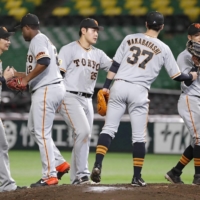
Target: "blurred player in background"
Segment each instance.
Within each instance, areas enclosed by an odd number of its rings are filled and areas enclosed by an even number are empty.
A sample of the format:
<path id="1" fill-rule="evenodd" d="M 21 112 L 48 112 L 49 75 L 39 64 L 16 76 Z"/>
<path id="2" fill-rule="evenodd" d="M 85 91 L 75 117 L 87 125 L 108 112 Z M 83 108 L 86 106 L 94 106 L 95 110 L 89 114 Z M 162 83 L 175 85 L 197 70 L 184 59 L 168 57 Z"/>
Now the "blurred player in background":
<path id="1" fill-rule="evenodd" d="M 182 173 L 183 168 L 194 158 L 194 165 L 195 173 L 192 185 L 200 185 L 200 122 L 200 103 L 199 105 L 200 97 L 200 76 L 194 81 L 186 81 L 181 83 L 181 87 L 182 93 L 180 96 L 178 103 L 178 110 L 179 114 L 182 118 L 191 136 L 191 144 L 186 148 L 181 157 L 178 163 L 170 171 L 166 173 L 165 178 L 172 183 L 184 184 L 180 177 Z M 191 52 L 190 54 L 186 48 L 184 51 L 180 53 L 177 59 L 177 62 L 182 72 L 187 73 L 194 71 L 198 71 L 198 67 L 193 63 Z M 188 40 L 191 40 L 200 44 L 200 23 L 194 23 L 189 26 L 188 31 Z"/>
<path id="2" fill-rule="evenodd" d="M 0 118 L 0 192 L 11 191 L 24 188 L 26 187 L 21 187 L 17 186 L 15 182 L 11 176 L 10 169 L 9 159 L 8 152 L 9 147 L 6 138 L 5 129 L 1 120 Z M 0 27 L 0 55 L 5 51 L 7 51 L 8 50 L 11 43 L 9 37 L 13 34 L 12 32 L 8 32 L 6 28 L 4 27 Z M 1 73 L 3 73 L 3 69 L 1 59 L 0 61 L 0 98 L 1 100 L 2 83 L 9 79 L 13 77 L 14 73 L 14 70 L 11 68 L 7 67 L 4 72 L 4 74 Z"/>
<path id="3" fill-rule="evenodd" d="M 80 25 L 79 40 L 73 42 L 69 44 L 62 47 L 59 53 L 59 58 L 61 61 L 60 69 L 63 73 L 65 86 L 66 90 L 64 100 L 61 106 L 60 112 L 68 126 L 72 130 L 73 134 L 74 144 L 72 152 L 71 161 L 70 179 L 72 184 L 81 184 L 90 183 L 90 173 L 88 169 L 88 158 L 91 134 L 92 132 L 93 119 L 94 115 L 92 100 L 92 96 L 94 92 L 94 88 L 97 80 L 98 72 L 101 69 L 108 71 L 112 63 L 112 61 L 103 51 L 91 45 L 96 44 L 98 37 L 98 31 L 103 29 L 103 27 L 99 26 L 96 20 L 87 18 L 82 21 Z"/>
<path id="4" fill-rule="evenodd" d="M 21 28 L 23 36 L 26 41 L 30 42 L 29 48 L 27 56 L 26 69 L 26 73 L 14 72 L 14 76 L 23 77 L 22 82 L 23 85 L 29 85 L 29 90 L 32 95 L 30 100 L 32 100 L 29 115 L 28 124 L 28 128 L 34 137 L 39 147 L 42 164 L 42 178 L 38 182 L 31 184 L 31 187 L 45 186 L 54 185 L 58 184 L 58 179 L 60 179 L 62 175 L 68 171 L 70 166 L 65 161 L 56 147 L 52 139 L 51 134 L 53 122 L 55 115 L 56 110 L 61 103 L 64 97 L 65 91 L 63 83 L 63 79 L 60 73 L 58 59 L 57 55 L 57 51 L 55 47 L 47 37 L 39 31 L 39 20 L 37 16 L 29 13 L 23 17 L 20 24 L 17 28 Z"/>
<path id="5" fill-rule="evenodd" d="M 115 81 L 110 91 L 110 95 L 106 117 L 105 124 L 100 134 L 96 150 L 96 158 L 92 172 L 91 179 L 95 182 L 100 182 L 101 178 L 101 171 L 103 159 L 118 129 L 119 124 L 127 106 L 130 117 L 132 132 L 132 140 L 133 176 L 131 184 L 133 186 L 146 186 L 146 182 L 142 179 L 141 172 L 145 157 L 146 129 L 147 129 L 149 105 L 148 92 L 151 85 L 158 75 L 162 67 L 164 66 L 170 77 L 174 80 L 180 81 L 187 80 L 194 80 L 198 77 L 196 72 L 192 72 L 185 74 L 181 73 L 179 68 L 169 47 L 157 38 L 164 25 L 164 18 L 162 14 L 158 12 L 151 12 L 147 14 L 146 25 L 147 31 L 143 33 L 132 34 L 125 37 L 118 49 L 113 59 L 113 63 L 108 73 L 106 81 L 103 87 L 104 92 L 109 92 L 109 88 L 113 78 Z"/>

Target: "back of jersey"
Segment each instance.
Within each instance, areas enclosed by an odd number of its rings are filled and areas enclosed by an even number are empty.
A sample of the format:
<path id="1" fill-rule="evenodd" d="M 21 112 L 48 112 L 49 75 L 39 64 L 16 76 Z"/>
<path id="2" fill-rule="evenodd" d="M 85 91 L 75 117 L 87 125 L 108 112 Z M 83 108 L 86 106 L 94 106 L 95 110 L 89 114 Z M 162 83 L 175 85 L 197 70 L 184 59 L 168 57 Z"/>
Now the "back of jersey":
<path id="1" fill-rule="evenodd" d="M 118 49 L 113 59 L 115 61 L 120 64 L 119 69 L 114 79 L 121 79 L 137 84 L 141 85 L 149 89 L 152 83 L 158 75 L 163 65 L 164 65 L 169 75 L 172 79 L 180 75 L 180 71 L 178 66 L 172 53 L 168 46 L 158 39 L 149 36 L 142 33 L 138 33 L 136 34 L 132 34 L 125 37 Z"/>
<path id="2" fill-rule="evenodd" d="M 38 60 L 45 57 L 50 58 L 50 63 L 44 71 L 29 82 L 29 87 L 30 91 L 33 91 L 41 87 L 55 83 L 60 81 L 63 80 L 63 79 L 60 73 L 58 60 L 56 47 L 52 44 L 50 40 L 43 34 L 39 33 L 32 39 L 29 48 L 27 58 L 26 68 L 26 72 L 27 74 L 31 72 L 35 67 L 37 64 L 37 60 Z"/>

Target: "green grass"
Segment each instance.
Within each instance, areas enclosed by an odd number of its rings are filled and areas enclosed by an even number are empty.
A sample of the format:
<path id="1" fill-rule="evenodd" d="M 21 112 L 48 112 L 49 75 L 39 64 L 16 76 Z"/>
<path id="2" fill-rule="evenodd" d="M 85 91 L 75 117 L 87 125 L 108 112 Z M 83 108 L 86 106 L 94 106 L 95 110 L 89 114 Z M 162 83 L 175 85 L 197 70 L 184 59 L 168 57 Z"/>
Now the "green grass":
<path id="1" fill-rule="evenodd" d="M 41 167 L 40 156 L 38 151 L 10 151 L 9 154 L 10 158 L 11 172 L 12 176 L 16 181 L 19 186 L 25 185 L 29 185 L 37 181 L 41 178 Z M 125 153 L 112 153 L 108 152 L 105 158 L 103 163 L 102 176 L 102 184 L 128 183 L 130 183 L 133 174 L 132 159 L 131 154 Z M 180 155 L 157 155 L 147 154 L 145 160 L 142 172 L 142 176 L 147 183 L 168 183 L 164 178 L 165 173 L 171 169 L 179 161 Z M 194 171 L 193 162 L 192 160 L 185 168 L 183 171 L 182 178 L 185 183 L 190 184 L 192 183 Z M 89 169 L 92 169 L 95 157 L 95 153 L 90 153 L 89 160 Z M 58 184 L 69 184 L 69 174 L 66 174 Z M 70 158 L 71 152 L 61 152 L 65 159 L 70 162 Z"/>

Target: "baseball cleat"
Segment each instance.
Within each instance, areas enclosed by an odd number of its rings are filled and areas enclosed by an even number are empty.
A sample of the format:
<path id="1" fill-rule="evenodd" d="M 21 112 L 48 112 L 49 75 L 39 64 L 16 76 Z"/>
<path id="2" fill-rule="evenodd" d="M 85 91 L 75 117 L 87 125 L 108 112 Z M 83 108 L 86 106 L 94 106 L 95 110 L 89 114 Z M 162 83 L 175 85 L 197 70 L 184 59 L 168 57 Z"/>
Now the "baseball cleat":
<path id="1" fill-rule="evenodd" d="M 90 181 L 88 176 L 85 176 L 79 179 L 75 179 L 72 184 L 74 185 L 83 184 L 90 184 Z"/>
<path id="2" fill-rule="evenodd" d="M 101 168 L 100 164 L 95 164 L 93 168 L 92 172 L 90 176 L 91 180 L 95 182 L 95 183 L 99 183 L 101 180 Z"/>
<path id="3" fill-rule="evenodd" d="M 166 173 L 165 178 L 166 179 L 170 182 L 174 184 L 183 184 L 185 183 L 181 180 L 180 176 L 182 173 L 182 172 L 175 168 L 173 168 L 168 172 Z"/>
<path id="4" fill-rule="evenodd" d="M 200 174 L 195 174 L 194 177 L 192 185 L 200 185 Z"/>
<path id="5" fill-rule="evenodd" d="M 57 185 L 58 184 L 58 180 L 57 177 L 51 177 L 47 179 L 41 179 L 37 182 L 30 185 L 30 187 L 35 187 L 46 186 Z"/>
<path id="6" fill-rule="evenodd" d="M 131 185 L 135 187 L 145 187 L 147 185 L 144 180 L 140 177 L 140 178 L 133 177 Z"/>
<path id="7" fill-rule="evenodd" d="M 56 167 L 57 175 L 57 177 L 60 181 L 61 179 L 61 178 L 66 172 L 67 174 L 70 169 L 70 164 L 66 162 L 65 162 L 60 165 Z"/>
<path id="8" fill-rule="evenodd" d="M 29 187 L 25 186 L 17 186 L 15 190 L 15 191 L 18 190 L 27 189 Z"/>

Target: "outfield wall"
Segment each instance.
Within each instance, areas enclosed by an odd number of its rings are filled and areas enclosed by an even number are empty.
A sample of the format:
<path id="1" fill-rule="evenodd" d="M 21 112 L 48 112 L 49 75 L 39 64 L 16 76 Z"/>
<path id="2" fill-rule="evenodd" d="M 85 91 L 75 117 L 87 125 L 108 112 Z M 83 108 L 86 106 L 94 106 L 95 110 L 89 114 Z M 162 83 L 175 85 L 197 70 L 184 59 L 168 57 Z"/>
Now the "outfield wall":
<path id="1" fill-rule="evenodd" d="M 158 154 L 162 153 L 167 154 L 181 154 L 184 150 L 190 143 L 190 136 L 188 131 L 180 117 L 176 115 L 170 116 L 157 115 L 153 115 L 149 117 L 146 148 L 148 153 L 154 153 Z M 34 150 L 39 148 L 31 136 L 27 129 L 27 122 L 28 114 L 10 113 L 5 115 L 1 113 L 0 115 L 6 129 L 7 139 L 9 143 L 10 149 L 19 150 Z M 121 121 L 118 132 L 110 147 L 109 151 L 116 152 L 131 152 L 131 127 L 128 115 L 124 115 Z M 68 131 L 67 126 L 60 115 L 56 115 L 55 121 L 54 122 L 52 135 L 56 145 L 60 150 L 71 150 L 73 146 L 72 133 Z M 95 151 L 95 147 L 97 143 L 98 136 L 104 124 L 104 118 L 95 113 L 95 118 L 94 123 L 90 146 L 91 147 L 91 151 Z"/>

